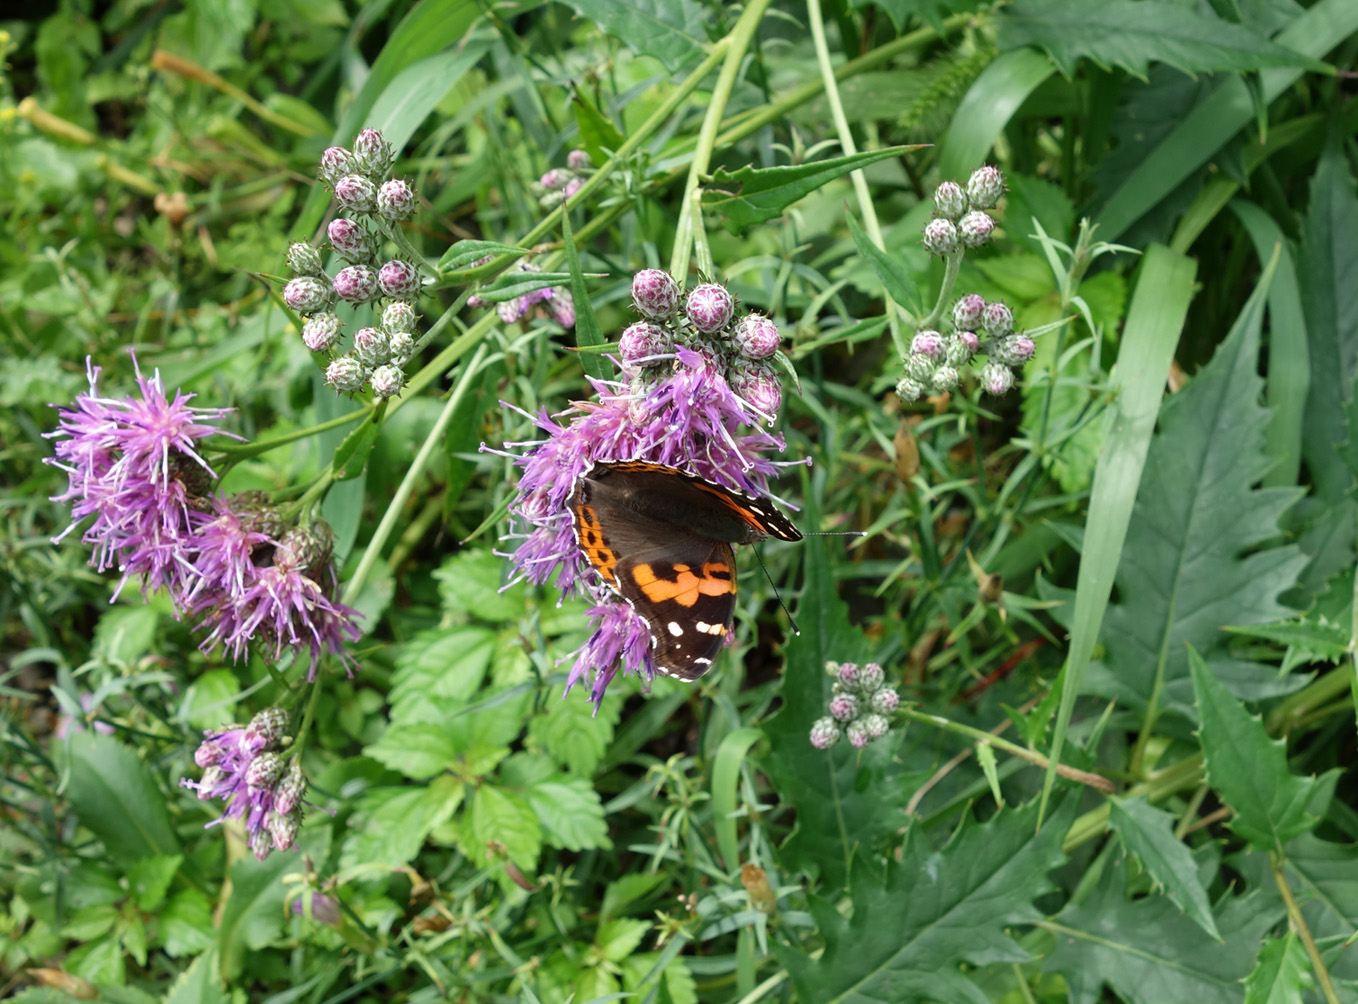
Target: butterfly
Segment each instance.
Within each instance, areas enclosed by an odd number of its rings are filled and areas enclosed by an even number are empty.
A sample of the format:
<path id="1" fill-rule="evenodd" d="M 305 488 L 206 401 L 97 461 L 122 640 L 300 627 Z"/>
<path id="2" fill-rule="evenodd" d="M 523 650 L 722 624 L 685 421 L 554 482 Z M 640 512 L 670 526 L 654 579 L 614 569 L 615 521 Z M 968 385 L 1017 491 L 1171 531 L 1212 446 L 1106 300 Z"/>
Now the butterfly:
<path id="1" fill-rule="evenodd" d="M 770 536 L 789 541 L 802 540 L 802 533 L 767 500 L 721 486 L 670 466 L 642 461 L 595 463 L 579 477 L 570 499 L 579 550 L 607 587 L 638 611 L 650 627 L 654 664 L 659 673 L 686 681 L 694 681 L 710 670 L 732 626 L 737 586 L 733 544 L 752 543 Z"/>

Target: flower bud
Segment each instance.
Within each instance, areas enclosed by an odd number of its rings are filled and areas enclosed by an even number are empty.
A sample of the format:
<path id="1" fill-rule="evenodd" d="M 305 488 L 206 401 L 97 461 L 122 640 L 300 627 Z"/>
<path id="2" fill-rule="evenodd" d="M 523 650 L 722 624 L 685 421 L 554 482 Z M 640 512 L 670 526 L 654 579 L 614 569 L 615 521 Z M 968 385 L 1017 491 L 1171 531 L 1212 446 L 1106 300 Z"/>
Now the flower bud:
<path id="1" fill-rule="evenodd" d="M 287 712 L 280 708 L 270 707 L 256 714 L 245 727 L 245 739 L 250 742 L 261 742 L 264 749 L 278 745 L 287 733 L 289 718 Z"/>
<path id="2" fill-rule="evenodd" d="M 399 393 L 404 385 L 404 373 L 399 367 L 389 364 L 385 364 L 375 368 L 371 374 L 370 381 L 374 394 L 379 399 L 384 399 L 392 397 Z"/>
<path id="3" fill-rule="evenodd" d="M 724 286 L 713 283 L 704 283 L 694 288 L 688 296 L 685 306 L 685 313 L 689 320 L 697 330 L 705 334 L 716 333 L 728 325 L 732 319 L 735 307 L 734 299 Z"/>
<path id="4" fill-rule="evenodd" d="M 960 346 L 959 351 L 965 353 L 961 359 L 954 361 L 950 356 L 948 360 L 957 366 L 969 359 L 980 347 L 980 339 L 974 331 L 958 331 L 955 336 L 956 343 Z"/>
<path id="5" fill-rule="evenodd" d="M 838 741 L 842 734 L 841 728 L 832 717 L 822 717 L 814 722 L 810 732 L 810 742 L 815 749 L 826 749 L 832 746 Z"/>
<path id="6" fill-rule="evenodd" d="M 756 364 L 751 366 L 738 368 L 731 378 L 730 385 L 733 391 L 753 408 L 756 412 L 770 420 L 776 417 L 781 407 L 782 399 L 781 384 L 775 371 L 766 364 Z"/>
<path id="7" fill-rule="evenodd" d="M 346 149 L 336 146 L 331 146 L 326 149 L 321 156 L 318 176 L 323 183 L 333 186 L 344 176 L 354 173 L 355 168 L 352 154 Z"/>
<path id="8" fill-rule="evenodd" d="M 415 329 L 417 318 L 413 305 L 403 300 L 399 300 L 385 306 L 381 315 L 381 327 L 389 333 L 402 332 L 411 332 Z"/>
<path id="9" fill-rule="evenodd" d="M 301 336 L 304 345 L 313 352 L 329 351 L 337 342 L 341 332 L 341 323 L 339 317 L 331 311 L 310 316 L 303 325 Z"/>
<path id="10" fill-rule="evenodd" d="M 569 169 L 573 171 L 580 171 L 587 170 L 593 167 L 589 154 L 584 149 L 573 149 L 567 155 L 566 162 Z"/>
<path id="11" fill-rule="evenodd" d="M 570 171 L 559 168 L 553 168 L 544 173 L 539 180 L 539 184 L 549 191 L 556 191 L 564 188 L 573 176 Z"/>
<path id="12" fill-rule="evenodd" d="M 291 245 L 287 253 L 287 261 L 290 268 L 296 275 L 303 276 L 324 277 L 323 263 L 318 251 L 308 243 L 299 242 Z"/>
<path id="13" fill-rule="evenodd" d="M 248 847 L 257 860 L 262 862 L 267 859 L 272 850 L 271 839 L 266 825 L 250 833 L 247 842 Z"/>
<path id="14" fill-rule="evenodd" d="M 333 897 L 313 891 L 310 895 L 310 907 L 312 920 L 337 928 L 341 926 L 341 912 L 338 904 Z M 306 912 L 306 905 L 302 896 L 293 900 L 291 906 L 291 912 L 296 916 L 304 916 Z"/>
<path id="15" fill-rule="evenodd" d="M 641 315 L 652 320 L 663 321 L 671 317 L 676 311 L 679 304 L 680 291 L 676 281 L 661 269 L 645 269 L 635 274 L 632 284 L 631 293 L 633 302 Z"/>
<path id="16" fill-rule="evenodd" d="M 584 186 L 584 180 L 577 177 L 571 179 L 563 189 L 562 194 L 566 200 L 572 197 Z"/>
<path id="17" fill-rule="evenodd" d="M 989 393 L 997 396 L 1002 395 L 1011 389 L 1014 380 L 1012 371 L 1006 366 L 1001 363 L 993 361 L 987 363 L 981 370 L 979 377 L 982 387 Z"/>
<path id="18" fill-rule="evenodd" d="M 285 767 L 284 759 L 275 752 L 265 752 L 254 758 L 246 769 L 244 777 L 247 785 L 250 789 L 257 790 L 272 787 L 282 774 Z"/>
<path id="19" fill-rule="evenodd" d="M 362 224 L 348 218 L 338 217 L 330 222 L 327 227 L 327 235 L 336 252 L 348 261 L 357 264 L 370 264 L 377 255 L 377 239 Z"/>
<path id="20" fill-rule="evenodd" d="M 205 769 L 215 766 L 220 763 L 225 754 L 225 750 L 214 740 L 208 738 L 195 750 L 194 760 L 198 767 Z"/>
<path id="21" fill-rule="evenodd" d="M 352 147 L 354 162 L 358 172 L 373 179 L 381 178 L 387 174 L 395 160 L 395 150 L 384 138 L 379 130 L 367 128 L 360 131 L 356 137 Z"/>
<path id="22" fill-rule="evenodd" d="M 875 691 L 870 698 L 869 706 L 874 713 L 882 715 L 888 715 L 892 713 L 899 707 L 900 699 L 894 688 L 884 686 Z"/>
<path id="23" fill-rule="evenodd" d="M 393 366 L 404 367 L 413 356 L 415 349 L 415 339 L 412 333 L 402 331 L 390 333 L 389 340 L 390 361 Z"/>
<path id="24" fill-rule="evenodd" d="M 950 180 L 941 183 L 937 188 L 934 196 L 935 206 L 942 217 L 955 222 L 967 211 L 967 198 L 966 194 L 960 185 Z"/>
<path id="25" fill-rule="evenodd" d="M 377 273 L 367 265 L 358 264 L 345 267 L 338 272 L 332 280 L 332 284 L 335 294 L 345 301 L 353 303 L 365 303 L 376 297 L 379 289 Z"/>
<path id="26" fill-rule="evenodd" d="M 282 294 L 285 304 L 294 311 L 305 314 L 318 312 L 325 309 L 331 301 L 330 291 L 323 280 L 309 275 L 304 275 L 290 280 L 285 286 Z"/>
<path id="27" fill-rule="evenodd" d="M 887 734 L 890 730 L 890 722 L 884 715 L 874 713 L 866 715 L 861 720 L 870 740 L 876 739 Z"/>
<path id="28" fill-rule="evenodd" d="M 863 720 L 859 719 L 849 723 L 846 733 L 850 743 L 856 748 L 863 749 L 873 738 Z"/>
<path id="29" fill-rule="evenodd" d="M 307 781 L 299 764 L 294 761 L 289 767 L 278 783 L 275 793 L 274 804 L 274 810 L 284 815 L 292 813 L 303 797 L 307 788 Z"/>
<path id="30" fill-rule="evenodd" d="M 953 390 L 958 385 L 960 377 L 957 369 L 945 363 L 936 369 L 931 378 L 932 389 L 940 392 Z"/>
<path id="31" fill-rule="evenodd" d="M 937 218 L 930 221 L 926 226 L 923 233 L 923 243 L 926 249 L 932 254 L 943 256 L 955 252 L 959 246 L 959 240 L 955 225 L 951 221 L 941 218 Z"/>
<path id="32" fill-rule="evenodd" d="M 913 338 L 911 344 L 911 353 L 918 355 L 926 356 L 932 359 L 943 359 L 945 348 L 943 337 L 938 331 L 926 329 L 917 333 Z"/>
<path id="33" fill-rule="evenodd" d="M 268 829 L 274 848 L 280 851 L 285 851 L 292 848 L 299 830 L 299 823 L 295 814 L 285 814 L 275 811 L 270 814 L 268 821 Z"/>
<path id="34" fill-rule="evenodd" d="M 742 318 L 738 323 L 733 334 L 733 339 L 740 353 L 747 358 L 757 360 L 768 358 L 776 353 L 781 341 L 780 333 L 776 324 L 770 319 L 758 314 L 751 313 Z"/>
<path id="35" fill-rule="evenodd" d="M 859 669 L 856 664 L 846 662 L 838 666 L 835 676 L 837 681 L 842 687 L 850 689 L 856 689 L 859 677 Z"/>
<path id="36" fill-rule="evenodd" d="M 570 291 L 564 288 L 557 288 L 551 291 L 551 295 L 547 301 L 547 306 L 554 320 L 563 328 L 569 328 L 575 326 L 576 314 L 573 297 Z"/>
<path id="37" fill-rule="evenodd" d="M 833 719 L 842 722 L 846 722 L 857 717 L 859 710 L 858 699 L 851 694 L 841 693 L 831 698 L 828 709 Z"/>
<path id="38" fill-rule="evenodd" d="M 897 395 L 904 403 L 910 403 L 918 400 L 924 396 L 925 388 L 921 383 L 908 376 L 899 381 L 896 388 Z"/>
<path id="39" fill-rule="evenodd" d="M 361 390 L 365 384 L 370 371 L 352 356 L 345 355 L 331 361 L 325 372 L 325 382 L 335 390 L 342 393 L 355 393 Z"/>
<path id="40" fill-rule="evenodd" d="M 859 685 L 862 693 L 869 694 L 881 687 L 884 681 L 884 671 L 880 664 L 871 661 L 860 668 Z"/>
<path id="41" fill-rule="evenodd" d="M 989 209 L 995 206 L 1004 191 L 1004 178 L 998 168 L 985 164 L 971 175 L 967 184 L 967 195 L 973 209 Z"/>
<path id="42" fill-rule="evenodd" d="M 405 261 L 394 259 L 383 264 L 378 273 L 378 282 L 383 294 L 394 299 L 413 299 L 420 291 L 420 281 L 419 274 L 415 266 Z"/>
<path id="43" fill-rule="evenodd" d="M 215 765 L 205 768 L 197 788 L 197 797 L 201 800 L 206 800 L 216 797 L 215 788 L 223 782 L 226 776 L 225 772 L 220 766 Z"/>
<path id="44" fill-rule="evenodd" d="M 1009 307 L 1002 302 L 995 302 L 987 305 L 982 315 L 981 322 L 982 329 L 991 337 L 999 338 L 1009 334 L 1013 329 L 1013 314 Z"/>
<path id="45" fill-rule="evenodd" d="M 918 354 L 911 354 L 905 361 L 905 371 L 908 376 L 926 385 L 932 380 L 933 374 L 937 366 L 932 357 Z"/>
<path id="46" fill-rule="evenodd" d="M 989 242 L 994 228 L 994 220 L 985 212 L 977 210 L 967 213 L 958 224 L 958 234 L 960 239 L 965 246 L 974 248 L 979 247 Z"/>
<path id="47" fill-rule="evenodd" d="M 353 338 L 353 351 L 355 356 L 364 367 L 371 369 L 387 362 L 390 356 L 389 336 L 385 332 L 373 327 L 364 327 L 355 332 Z"/>
<path id="48" fill-rule="evenodd" d="M 952 316 L 954 327 L 959 331 L 976 328 L 979 323 L 986 304 L 984 298 L 978 294 L 972 293 L 961 297 L 954 306 Z"/>
<path id="49" fill-rule="evenodd" d="M 652 358 L 672 351 L 668 333 L 657 325 L 647 321 L 639 321 L 627 327 L 620 337 L 618 345 L 619 356 L 625 368 L 634 370 L 644 365 L 652 364 L 660 360 Z"/>
<path id="50" fill-rule="evenodd" d="M 1035 342 L 1029 337 L 1022 334 L 1013 334 L 1006 339 L 1006 349 L 1011 360 L 1010 366 L 1020 366 L 1028 361 L 1033 355 L 1035 351 Z"/>
<path id="51" fill-rule="evenodd" d="M 415 193 L 412 187 L 403 179 L 390 179 L 382 184 L 377 194 L 376 207 L 379 215 L 392 222 L 401 222 L 413 216 L 417 206 Z"/>
<path id="52" fill-rule="evenodd" d="M 524 318 L 530 310 L 530 305 L 525 303 L 525 297 L 517 297 L 496 304 L 497 315 L 504 324 L 512 324 Z"/>
<path id="53" fill-rule="evenodd" d="M 303 524 L 289 528 L 280 538 L 274 554 L 275 565 L 298 571 L 317 582 L 323 578 L 333 553 L 333 537 L 328 524 L 321 520 L 309 525 Z"/>
<path id="54" fill-rule="evenodd" d="M 344 209 L 354 212 L 367 213 L 374 210 L 376 203 L 377 188 L 372 181 L 360 174 L 351 174 L 340 178 L 335 185 L 335 198 Z"/>

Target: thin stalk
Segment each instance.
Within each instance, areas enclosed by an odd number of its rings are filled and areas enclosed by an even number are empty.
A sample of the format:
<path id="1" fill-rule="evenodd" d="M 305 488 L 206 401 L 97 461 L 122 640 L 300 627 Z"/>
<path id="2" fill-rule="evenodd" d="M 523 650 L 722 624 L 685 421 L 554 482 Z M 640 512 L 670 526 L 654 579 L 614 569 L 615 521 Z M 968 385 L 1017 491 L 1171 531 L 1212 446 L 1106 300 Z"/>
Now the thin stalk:
<path id="1" fill-rule="evenodd" d="M 455 412 L 480 371 L 487 352 L 487 346 L 483 343 L 465 366 L 457 385 L 395 492 L 355 571 L 346 584 L 343 593 L 342 602 L 351 603 L 361 590 L 368 575 L 381 554 L 384 544 L 394 529 L 406 502 L 413 493 L 415 486 L 425 469 Z"/>
<path id="2" fill-rule="evenodd" d="M 213 451 L 227 455 L 232 463 L 251 458 L 287 444 L 328 431 L 367 417 L 372 410 L 372 405 L 367 405 L 352 412 L 306 428 L 293 431 L 270 438 L 244 443 L 213 444 Z"/>
<path id="3" fill-rule="evenodd" d="M 858 152 L 839 94 L 825 34 L 820 0 L 807 0 L 809 24 L 825 93 L 843 154 L 850 157 Z M 858 168 L 850 173 L 865 233 L 878 249 L 885 251 L 885 243 L 863 170 Z M 904 359 L 909 353 L 901 330 L 900 308 L 888 295 L 885 299 L 887 319 L 893 342 L 900 356 Z"/>
<path id="4" fill-rule="evenodd" d="M 1270 854 L 1271 868 L 1275 882 L 1285 903 L 1290 924 L 1305 947 L 1321 990 L 1328 1004 L 1339 1004 L 1339 999 L 1330 976 L 1299 906 L 1293 894 L 1279 859 Z"/>
<path id="5" fill-rule="evenodd" d="M 734 27 L 724 40 L 724 60 L 700 128 L 680 203 L 681 211 L 675 237 L 669 272 L 682 286 L 688 271 L 691 241 L 702 225 L 700 211 L 696 225 L 691 214 L 683 211 L 695 198 L 702 176 L 707 173 L 725 108 L 754 33 L 771 0 L 751 0 Z"/>

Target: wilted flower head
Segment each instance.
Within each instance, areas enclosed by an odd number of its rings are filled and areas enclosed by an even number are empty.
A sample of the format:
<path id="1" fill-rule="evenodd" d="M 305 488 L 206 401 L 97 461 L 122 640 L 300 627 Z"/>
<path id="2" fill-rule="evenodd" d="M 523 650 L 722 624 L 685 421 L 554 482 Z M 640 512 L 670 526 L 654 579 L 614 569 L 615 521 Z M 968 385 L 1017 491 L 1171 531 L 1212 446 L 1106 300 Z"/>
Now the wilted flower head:
<path id="1" fill-rule="evenodd" d="M 132 356 L 140 396 L 100 397 L 97 386 L 100 369 L 87 359 L 88 394 L 79 394 L 70 408 L 60 408 L 58 428 L 45 436 L 57 439 L 50 463 L 68 473 L 69 489 L 52 500 L 72 504 L 72 524 L 55 539 L 59 541 L 89 516 L 95 517 L 80 538 L 95 549 L 90 564 L 102 571 L 116 566 L 124 573 L 118 591 L 131 578 L 141 577 L 143 595 L 163 586 L 180 587 L 195 576 L 185 556 L 197 527 L 205 520 L 206 498 L 216 474 L 198 451 L 197 442 L 212 434 L 226 434 L 208 422 L 221 420 L 230 409 L 189 407 L 193 394 L 178 393 L 170 400 L 158 371 L 147 379 Z"/>
<path id="2" fill-rule="evenodd" d="M 286 850 L 291 847 L 300 822 L 301 795 L 296 788 L 306 789 L 298 764 L 287 765 L 278 751 L 285 747 L 287 715 L 278 708 L 271 708 L 255 716 L 247 726 L 232 725 L 207 731 L 193 758 L 204 773 L 199 781 L 181 779 L 181 786 L 195 790 L 200 800 L 221 799 L 226 803 L 222 816 L 206 825 L 210 827 L 229 819 L 240 819 L 245 827 L 249 847 L 261 861 L 273 850 Z M 279 794 L 285 787 L 289 794 L 286 806 L 279 806 Z"/>

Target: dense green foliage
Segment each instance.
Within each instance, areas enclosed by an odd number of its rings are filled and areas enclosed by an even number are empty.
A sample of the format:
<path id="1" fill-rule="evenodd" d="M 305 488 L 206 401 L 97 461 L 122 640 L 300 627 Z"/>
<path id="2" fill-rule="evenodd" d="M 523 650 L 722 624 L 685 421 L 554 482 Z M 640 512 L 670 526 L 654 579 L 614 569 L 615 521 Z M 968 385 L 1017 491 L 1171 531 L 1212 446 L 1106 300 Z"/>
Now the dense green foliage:
<path id="1" fill-rule="evenodd" d="M 1019 0 L 997 7 L 970 0 L 628 0 L 111 4 L 66 0 L 31 20 L 1 22 L 0 201 L 7 235 L 0 242 L 0 756 L 0 994 L 27 1001 L 297 1002 L 474 1000 L 703 1002 L 1269 1004 L 1358 1000 L 1358 799 L 1354 760 L 1358 493 L 1358 229 L 1352 85 L 1358 6 L 1350 0 Z M 784 460 L 811 460 L 774 484 L 804 530 L 867 532 L 762 545 L 767 580 L 743 547 L 734 644 L 698 683 L 618 675 L 594 714 L 586 682 L 561 699 L 571 656 L 589 637 L 584 601 L 510 579 L 500 543 L 519 470 L 496 449 L 542 438 L 529 416 L 586 400 L 634 313 L 628 290 L 638 269 L 667 268 L 689 285 L 713 278 L 782 328 Z M 49 434 L 97 365 L 107 397 L 136 392 L 129 351 L 200 406 L 233 409 L 201 447 L 231 492 L 313 503 L 332 529 L 342 598 L 363 613 L 353 676 L 332 656 L 309 683 L 306 661 L 258 644 L 235 663 L 169 600 L 95 570 L 66 504 Z M 332 193 L 315 179 L 321 152 L 371 126 L 392 141 L 421 211 L 389 239 L 423 264 L 421 345 L 391 401 L 335 394 L 281 295 L 289 243 L 323 243 Z M 241 825 L 185 788 L 203 731 L 286 707 L 312 803 L 293 848 L 255 860 Z M 897 396 L 914 334 L 967 292 L 1007 303 L 1037 349 L 1008 394 L 988 395 L 972 372 L 949 394 Z M 874 661 L 902 697 L 889 733 L 861 748 L 810 744 L 833 690 L 825 664 Z M 920 244 L 939 182 L 965 179 L 984 162 L 1000 167 L 1008 187 L 987 246 L 940 258 Z M 539 311 L 505 324 L 494 309 L 547 283 L 574 291 L 574 326 Z M 537 180 L 577 149 L 593 162 L 566 215 Z"/>

